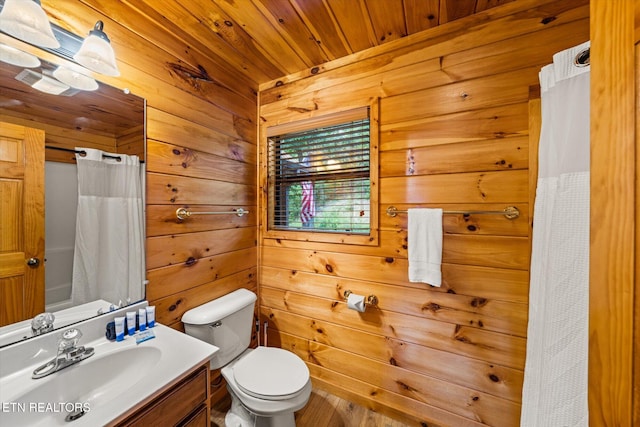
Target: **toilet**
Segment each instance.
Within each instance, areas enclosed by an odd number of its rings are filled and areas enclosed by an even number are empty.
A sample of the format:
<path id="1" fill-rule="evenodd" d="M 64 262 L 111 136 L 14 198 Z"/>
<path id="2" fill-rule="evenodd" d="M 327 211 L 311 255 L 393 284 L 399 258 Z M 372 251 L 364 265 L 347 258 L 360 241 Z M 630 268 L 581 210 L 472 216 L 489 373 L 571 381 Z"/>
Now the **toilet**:
<path id="1" fill-rule="evenodd" d="M 311 382 L 308 368 L 304 362 L 295 354 L 283 349 L 260 346 L 255 349 L 249 348 L 253 323 L 254 305 L 257 298 L 253 292 L 242 288 L 187 311 L 182 317 L 186 333 L 192 336 L 218 347 L 219 351 L 211 358 L 211 370 L 221 368 L 221 372 L 226 381 L 232 401 L 231 407 L 225 417 L 225 426 L 230 427 L 295 427 L 294 412 L 304 407 L 308 402 L 311 391 Z"/>

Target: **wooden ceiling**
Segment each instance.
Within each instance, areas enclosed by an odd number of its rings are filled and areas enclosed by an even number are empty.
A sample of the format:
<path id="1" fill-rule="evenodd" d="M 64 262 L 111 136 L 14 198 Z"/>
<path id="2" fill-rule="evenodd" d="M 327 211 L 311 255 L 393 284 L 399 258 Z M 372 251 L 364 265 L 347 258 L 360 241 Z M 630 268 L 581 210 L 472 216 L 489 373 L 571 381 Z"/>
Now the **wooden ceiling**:
<path id="1" fill-rule="evenodd" d="M 242 106 L 255 105 L 255 96 L 261 85 L 295 73 L 315 73 L 314 67 L 380 45 L 511 2 L 516 0 L 173 0 L 169 1 L 147 0 L 77 0 L 71 1 L 43 0 L 42 4 L 52 22 L 75 34 L 83 35 L 94 25 L 96 17 L 105 21 L 105 30 L 110 37 L 119 62 L 134 68 L 158 69 L 160 62 L 171 76 L 175 85 L 188 91 L 201 93 L 202 97 L 229 111 L 244 111 Z M 121 80 L 106 78 L 106 82 L 118 86 Z M 24 87 L 16 86 L 15 91 L 24 92 Z M 134 79 L 136 74 L 130 71 L 127 77 Z M 3 109 L 8 101 L 2 98 Z M 155 45 L 150 50 L 148 41 Z"/>
<path id="2" fill-rule="evenodd" d="M 125 94 L 120 90 L 100 83 L 98 90 L 87 92 L 70 90 L 71 96 L 46 94 L 15 78 L 22 72 L 28 71 L 39 79 L 44 75 L 50 76 L 55 66 L 42 59 L 42 66 L 27 70 L 3 62 L 0 68 L 0 116 L 11 116 L 28 122 L 37 123 L 112 137 L 119 137 L 144 124 L 144 100 L 132 94 Z"/>
<path id="3" fill-rule="evenodd" d="M 513 1 L 509 0 L 176 0 L 159 2 L 155 0 L 126 0 L 124 4 L 131 9 L 131 13 L 141 15 L 196 48 L 205 47 L 213 54 L 258 84 L 320 65 L 326 62 L 382 44 Z"/>

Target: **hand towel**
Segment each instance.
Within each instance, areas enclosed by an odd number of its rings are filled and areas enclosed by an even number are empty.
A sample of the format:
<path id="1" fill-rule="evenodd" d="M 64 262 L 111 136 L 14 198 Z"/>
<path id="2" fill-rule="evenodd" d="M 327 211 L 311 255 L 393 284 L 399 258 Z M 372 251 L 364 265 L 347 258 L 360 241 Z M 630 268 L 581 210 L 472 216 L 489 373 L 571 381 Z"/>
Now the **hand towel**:
<path id="1" fill-rule="evenodd" d="M 427 283 L 433 286 L 441 287 L 441 268 L 443 235 L 442 226 L 442 209 L 434 209 L 417 208 L 408 210 L 408 249 L 409 271 L 409 281 Z"/>

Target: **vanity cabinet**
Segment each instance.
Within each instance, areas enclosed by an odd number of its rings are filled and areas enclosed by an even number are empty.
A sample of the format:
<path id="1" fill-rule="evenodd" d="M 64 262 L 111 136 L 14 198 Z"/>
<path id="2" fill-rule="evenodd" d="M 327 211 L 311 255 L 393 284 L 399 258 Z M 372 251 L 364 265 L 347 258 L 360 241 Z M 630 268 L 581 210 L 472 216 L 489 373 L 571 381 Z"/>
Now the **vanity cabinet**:
<path id="1" fill-rule="evenodd" d="M 138 426 L 142 427 L 155 426 L 205 427 L 209 425 L 208 389 L 209 385 L 209 364 L 208 362 L 195 369 L 182 380 L 165 391 L 160 393 L 148 403 L 140 408 L 135 410 L 123 421 L 116 425 L 119 427 L 130 426 Z"/>

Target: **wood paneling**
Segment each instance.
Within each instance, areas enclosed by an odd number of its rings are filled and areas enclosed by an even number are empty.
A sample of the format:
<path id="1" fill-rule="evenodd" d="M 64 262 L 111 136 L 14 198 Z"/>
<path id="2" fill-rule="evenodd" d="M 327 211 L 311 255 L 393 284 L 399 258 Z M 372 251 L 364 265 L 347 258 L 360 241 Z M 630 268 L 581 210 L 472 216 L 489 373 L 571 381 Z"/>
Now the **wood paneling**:
<path id="1" fill-rule="evenodd" d="M 358 82 L 361 72 L 363 77 L 369 76 L 369 72 L 379 73 L 385 69 L 399 68 L 434 58 L 443 59 L 452 54 L 457 54 L 463 57 L 467 51 L 473 52 L 473 48 L 484 47 L 484 52 L 490 56 L 494 53 L 510 49 L 499 46 L 510 45 L 512 38 L 528 35 L 534 45 L 538 32 L 551 31 L 554 27 L 589 17 L 589 6 L 584 0 L 566 0 L 562 2 L 542 0 L 519 0 L 517 4 L 513 3 L 462 19 L 434 29 L 416 34 L 412 37 L 384 44 L 374 51 L 365 51 L 357 54 L 358 61 L 354 61 L 354 57 L 345 57 L 318 67 L 312 74 L 322 74 L 329 77 Z M 289 91 L 281 96 L 284 100 L 293 94 L 299 94 L 318 89 L 329 89 L 322 84 L 322 79 L 315 82 L 308 81 L 309 73 L 305 70 L 262 84 L 261 91 Z M 531 66 L 529 59 L 511 55 L 508 61 L 499 61 L 493 66 L 502 71 Z M 585 21 L 580 29 L 563 29 L 561 38 L 589 37 Z M 420 88 L 429 83 L 427 78 L 415 82 Z M 496 25 L 487 26 L 482 25 L 489 19 Z M 537 58 L 543 62 L 542 56 L 538 53 Z M 351 8 L 351 15 L 358 19 Z M 462 50 L 459 48 L 463 43 L 466 48 Z M 517 13 L 525 9 L 526 13 Z M 471 72 L 479 76 L 476 70 Z"/>
<path id="2" fill-rule="evenodd" d="M 451 413 L 470 419 L 478 420 L 487 425 L 509 427 L 517 424 L 519 419 L 520 405 L 467 387 L 455 385 L 447 380 L 442 380 L 405 369 L 399 366 L 346 352 L 335 347 L 292 336 L 279 331 L 278 339 L 281 346 L 294 352 L 310 364 L 314 364 L 337 373 L 348 375 L 353 378 L 402 396 L 410 398 L 422 405 L 436 407 L 447 407 Z M 460 405 L 450 404 L 453 402 L 466 402 Z"/>
<path id="3" fill-rule="evenodd" d="M 0 272 L 0 308 L 0 325 L 5 326 L 17 322 L 22 321 L 30 317 L 24 306 L 24 294 L 25 284 L 22 276 L 20 276 L 24 269 L 24 267 L 21 269 L 14 269 L 11 271 L 6 271 L 9 269 L 3 268 Z M 0 263 L 5 264 L 11 264 L 15 265 L 18 263 L 22 264 L 25 261 L 23 255 L 14 260 L 8 260 L 3 254 L 0 258 Z"/>
<path id="4" fill-rule="evenodd" d="M 640 43 L 640 2 L 635 2 L 635 93 L 636 97 L 635 110 L 635 122 L 636 160 L 635 169 L 636 173 L 635 190 L 635 224 L 636 230 L 635 253 L 635 289 L 634 322 L 633 326 L 634 330 L 633 364 L 633 375 L 632 382 L 634 385 L 632 390 L 633 396 L 633 407 L 632 424 L 640 424 L 640 294 L 637 283 L 640 276 L 640 233 L 637 231 L 640 230 L 640 176 L 638 171 L 640 171 L 640 153 L 637 147 L 640 147 Z"/>
<path id="5" fill-rule="evenodd" d="M 331 113 L 383 98 L 380 135 L 381 197 L 380 246 L 361 248 L 355 245 L 262 240 L 264 285 L 270 296 L 261 300 L 263 316 L 300 316 L 305 322 L 322 321 L 331 342 L 282 320 L 282 337 L 291 336 L 308 347 L 340 355 L 346 365 L 362 356 L 369 367 L 386 360 L 363 350 L 377 340 L 385 340 L 396 352 L 411 348 L 399 367 L 444 380 L 420 360 L 422 356 L 455 354 L 456 366 L 476 366 L 477 361 L 503 372 L 487 378 L 509 378 L 506 388 L 481 388 L 484 393 L 518 403 L 525 338 L 473 325 L 456 323 L 463 315 L 487 315 L 488 307 L 502 307 L 489 324 L 521 330 L 528 292 L 527 245 L 532 206 L 531 177 L 524 163 L 536 164 L 509 144 L 529 139 L 529 107 L 524 85 L 536 85 L 532 70 L 551 61 L 551 54 L 589 39 L 589 2 L 585 0 L 479 0 L 474 3 L 449 0 L 402 1 L 403 25 L 397 1 L 291 0 L 284 10 L 280 0 L 251 0 L 243 3 L 214 0 L 157 4 L 150 0 L 77 0 L 65 2 L 43 0 L 43 5 L 54 22 L 82 36 L 101 18 L 115 48 L 122 76 L 103 80 L 147 98 L 149 143 L 158 149 L 147 166 L 151 172 L 147 225 L 153 251 L 150 289 L 159 288 L 163 297 L 150 301 L 167 307 L 164 315 L 174 328 L 181 329 L 176 313 L 216 295 L 215 288 L 249 287 L 257 264 L 245 228 L 254 228 L 257 221 L 255 174 L 257 135 L 257 94 L 260 88 L 260 120 L 270 125 Z M 606 119 L 597 125 L 599 180 L 612 186 L 598 192 L 607 221 L 596 220 L 609 256 L 596 257 L 595 271 L 603 272 L 601 329 L 608 331 L 592 339 L 593 361 L 616 367 L 590 376 L 597 398 L 590 403 L 612 423 L 625 422 L 630 339 L 624 339 L 633 289 L 628 260 L 614 236 L 633 236 L 627 215 L 608 215 L 626 200 L 632 173 L 615 161 L 632 162 L 626 132 L 618 145 L 609 141 L 636 119 L 628 118 L 629 76 L 624 70 L 622 78 L 605 75 L 593 83 L 604 88 L 604 102 L 595 97 L 593 113 Z M 512 223 L 500 217 L 445 216 L 447 257 L 456 256 L 456 263 L 444 262 L 442 288 L 409 283 L 401 272 L 406 266 L 406 217 L 387 218 L 383 212 L 392 203 L 401 209 L 422 205 L 469 209 L 517 204 L 523 216 Z M 457 398 L 440 408 L 388 383 L 376 383 L 309 361 L 314 384 L 406 422 L 448 426 L 485 425 L 494 418 L 475 419 L 450 410 L 474 412 L 476 403 Z M 617 70 L 629 69 L 629 61 L 619 61 L 620 8 L 631 7 L 627 2 L 592 1 L 593 54 L 606 74 L 610 63 Z M 387 299 L 373 317 L 362 318 L 344 309 L 344 302 L 331 294 L 347 285 L 364 293 L 372 286 Z M 224 256 L 225 277 L 202 274 L 194 281 L 179 260 L 189 254 L 206 255 L 207 238 L 228 237 L 232 242 L 214 255 L 196 259 L 202 265 Z M 249 216 L 202 216 L 179 222 L 175 217 L 175 208 L 192 204 L 203 210 L 231 209 L 239 202 L 251 209 Z M 425 312 L 399 313 L 388 292 L 395 288 L 436 300 Z M 449 380 L 458 387 L 482 383 L 476 373 L 461 368 L 460 376 Z M 414 336 L 425 321 L 431 329 L 423 333 L 430 341 L 418 344 L 403 336 Z M 453 154 L 462 146 L 476 157 L 480 169 L 468 170 L 473 161 Z M 389 326 L 387 315 L 406 323 L 399 338 Z M 474 186 L 474 177 L 491 184 L 486 192 Z M 275 254 L 312 257 L 307 261 L 292 258 L 276 260 Z M 325 260 L 330 260 L 340 274 L 327 274 Z M 467 313 L 460 308 L 474 299 L 477 306 Z M 623 14 L 627 18 L 640 16 L 638 7 Z M 416 161 L 413 174 L 407 175 L 411 154 Z M 278 328 L 271 327 L 271 343 L 277 343 Z M 443 161 L 442 165 L 429 164 L 429 154 Z M 483 359 L 461 350 L 483 351 Z M 447 316 L 438 315 L 440 304 L 447 307 Z M 614 182 L 606 178 L 615 163 Z M 353 329 L 362 340 L 348 340 Z M 515 422 L 514 406 L 505 415 Z M 361 279 L 361 272 L 371 270 L 369 278 Z M 386 367 L 392 378 L 400 371 Z M 638 41 L 637 25 L 630 38 Z M 491 261 L 493 249 L 502 255 Z M 512 312 L 521 304 L 523 313 Z"/>
<path id="6" fill-rule="evenodd" d="M 281 346 L 297 353 L 307 362 L 316 385 L 412 424 L 513 426 L 519 423 L 527 329 L 532 190 L 530 167 L 537 164 L 530 157 L 538 135 L 529 114 L 540 68 L 550 62 L 554 53 L 589 39 L 587 1 L 545 3 L 513 2 L 469 18 L 464 29 L 455 21 L 324 65 L 316 75 L 294 74 L 260 86 L 261 135 L 266 135 L 266 128 L 336 113 L 380 98 L 379 206 L 380 224 L 379 245 L 372 247 L 308 241 L 273 238 L 261 228 L 259 289 L 262 319 L 269 324 L 269 345 Z M 510 205 L 517 206 L 522 216 L 513 221 L 501 215 L 444 214 L 442 287 L 408 282 L 406 212 L 391 218 L 384 213 L 392 205 L 402 210 L 414 207 L 441 207 L 446 210 L 501 210 Z M 477 2 L 440 2 L 437 18 L 441 22 L 470 13 Z M 378 297 L 378 304 L 360 313 L 348 309 L 343 294 L 345 290 Z M 392 39 L 400 27 L 395 17 L 397 2 L 384 2 L 388 9 L 385 33 Z M 371 32 L 382 37 L 374 22 L 381 22 L 372 16 Z M 520 57 L 521 48 L 530 54 Z M 367 6 L 383 2 L 366 1 Z"/>
<path id="7" fill-rule="evenodd" d="M 424 117 L 455 113 L 455 112 L 476 110 L 497 105 L 505 105 L 526 102 L 529 97 L 529 86 L 537 83 L 538 67 L 529 68 L 480 78 L 469 81 L 440 86 L 424 90 L 386 98 L 381 103 L 382 117 L 381 122 L 383 126 L 393 123 L 410 121 Z"/>
<path id="8" fill-rule="evenodd" d="M 247 168 L 238 161 L 221 156 L 204 152 L 198 152 L 191 149 L 175 145 L 161 143 L 148 139 L 147 144 L 147 159 L 155 165 L 154 171 L 176 175 L 187 174 L 194 177 L 237 183 L 248 184 L 255 182 L 255 168 Z"/>
<path id="9" fill-rule="evenodd" d="M 380 155 L 380 177 L 396 176 L 429 175 L 444 173 L 455 173 L 475 171 L 487 171 L 513 169 L 528 169 L 528 137 L 519 137 L 517 138 L 502 138 L 498 140 L 491 140 L 459 143 L 454 147 L 440 145 L 411 149 L 387 151 Z"/>
<path id="10" fill-rule="evenodd" d="M 633 425 L 633 409 L 634 293 L 637 299 L 638 285 L 637 268 L 633 265 L 637 260 L 637 211 L 636 196 L 638 147 L 635 133 L 638 114 L 636 101 L 634 67 L 637 67 L 634 42 L 635 26 L 634 19 L 636 2 L 610 2 L 602 0 L 591 0 L 591 145 L 590 287 L 589 304 L 589 416 L 591 425 Z"/>
<path id="11" fill-rule="evenodd" d="M 408 314 L 372 309 L 362 314 L 349 310 L 345 300 L 331 300 L 265 287 L 261 287 L 261 300 L 264 306 L 281 310 L 287 310 L 295 314 L 340 324 L 372 333 L 378 333 L 382 335 L 444 351 L 450 352 L 504 366 L 521 370 L 524 366 L 525 340 L 524 338 L 487 331 L 469 322 L 465 325 L 447 322 L 436 319 L 421 318 Z"/>
<path id="12" fill-rule="evenodd" d="M 191 259 L 195 259 L 248 248 L 255 247 L 256 243 L 256 227 L 245 227 L 237 228 L 188 233 L 154 237 L 147 238 L 147 268 L 154 268 L 183 263 Z M 171 252 L 167 251 L 167 247 L 171 247 Z"/>
<path id="13" fill-rule="evenodd" d="M 504 106 L 492 107 L 485 109 L 424 118 L 403 123 L 381 126 L 381 150 L 388 150 L 409 148 L 467 141 L 501 138 L 509 136 L 527 135 L 526 129 L 528 125 L 526 121 L 527 109 L 527 103 Z"/>
<path id="14" fill-rule="evenodd" d="M 165 267 L 149 270 L 146 277 L 151 282 L 147 285 L 146 294 L 147 299 L 154 300 L 184 291 L 189 289 L 255 266 L 257 257 L 255 248 L 250 248 L 218 255 L 196 258 L 190 258 L 183 263 Z"/>
<path id="15" fill-rule="evenodd" d="M 208 302 L 215 298 L 219 297 L 240 288 L 245 288 L 257 293 L 256 267 L 235 273 L 218 280 L 215 280 L 193 288 L 156 300 L 156 307 L 158 322 L 169 325 L 180 324 L 182 315 L 191 308 Z"/>
<path id="16" fill-rule="evenodd" d="M 517 394 L 522 385 L 521 373 L 516 369 L 495 365 L 479 360 L 471 359 L 452 353 L 379 335 L 316 319 L 311 320 L 306 317 L 275 309 L 269 309 L 269 320 L 275 324 L 276 330 L 299 337 L 311 336 L 313 341 L 338 348 L 385 363 L 412 371 L 421 372 L 432 377 L 451 382 L 467 387 L 471 383 L 475 389 L 508 399 Z M 278 340 L 277 334 L 272 334 L 273 339 Z M 496 376 L 501 381 L 492 381 Z"/>
<path id="17" fill-rule="evenodd" d="M 161 83 L 171 82 L 171 87 L 189 92 L 208 102 L 212 121 L 223 117 L 222 110 L 240 115 L 243 111 L 250 111 L 252 107 L 251 96 L 238 96 L 245 93 L 241 88 L 232 85 L 232 79 L 229 75 L 225 81 L 216 74 L 221 72 L 212 69 L 211 74 L 216 76 L 220 80 L 214 80 L 209 73 L 208 68 L 213 68 L 212 61 L 200 58 L 200 62 L 189 61 L 186 65 L 180 61 L 190 49 L 181 38 L 169 32 L 159 25 L 143 16 L 128 5 L 116 4 L 107 0 L 83 0 L 79 2 L 48 2 L 44 9 L 53 11 L 49 15 L 66 17 L 56 22 L 62 27 L 70 30 L 77 34 L 83 34 L 95 24 L 95 9 L 103 13 L 104 30 L 108 35 L 119 60 L 138 68 L 144 68 L 149 77 L 136 83 L 165 86 Z M 236 81 L 248 91 L 252 83 L 241 74 L 236 77 Z M 175 40 L 170 46 L 163 46 L 167 36 Z M 157 94 L 163 96 L 167 94 L 162 91 L 156 86 Z M 132 85 L 130 89 L 137 94 L 141 92 Z M 222 63 L 219 68 L 224 69 L 226 64 Z M 250 118 L 243 113 L 241 117 Z M 119 70 L 124 74 L 124 68 Z"/>
<path id="18" fill-rule="evenodd" d="M 127 138 L 127 140 L 134 143 L 130 145 L 124 140 L 125 146 L 122 147 L 122 151 L 118 151 L 118 140 L 113 136 L 106 136 L 65 127 L 38 122 L 34 122 L 32 118 L 28 119 L 20 118 L 12 112 L 8 114 L 0 114 L 0 120 L 18 125 L 36 128 L 44 131 L 44 143 L 48 146 L 73 150 L 77 147 L 82 147 L 93 148 L 109 152 L 121 152 L 127 154 L 134 154 L 139 155 L 141 159 L 144 159 L 144 134 L 142 129 L 130 136 L 133 140 Z M 45 161 L 51 161 L 69 163 L 75 163 L 75 154 L 68 152 L 51 149 L 45 150 Z"/>
<path id="19" fill-rule="evenodd" d="M 147 111 L 148 138 L 158 141 L 187 147 L 198 152 L 204 152 L 251 164 L 256 158 L 256 142 L 254 138 L 243 139 L 233 131 L 229 133 L 176 116 L 150 106 Z"/>
<path id="20" fill-rule="evenodd" d="M 348 375 L 343 375 L 315 364 L 308 364 L 314 383 L 318 387 L 325 389 L 336 395 L 342 396 L 378 412 L 387 414 L 395 419 L 402 421 L 409 425 L 429 426 L 442 427 L 454 426 L 459 427 L 477 427 L 487 425 L 470 419 L 453 414 L 437 407 L 420 402 L 414 399 L 391 392 L 381 387 L 372 386 L 368 382 L 358 380 Z M 439 419 L 439 422 L 429 420 Z"/>
<path id="21" fill-rule="evenodd" d="M 24 125 L 35 127 L 40 126 L 66 127 L 69 122 L 72 126 L 67 127 L 77 132 L 84 132 L 113 139 L 130 133 L 132 129 L 144 122 L 143 104 L 133 95 L 127 96 L 116 88 L 101 84 L 98 91 L 79 91 L 71 96 L 56 96 L 45 94 L 14 78 L 24 69 L 4 62 L 0 72 L 0 77 L 3 87 L 0 97 L 2 107 L 0 111 L 4 115 L 21 118 L 32 123 Z M 30 70 L 39 74 L 50 75 L 62 59 L 57 59 L 57 63 L 43 62 L 41 66 Z M 30 46 L 0 33 L 0 42 L 25 50 Z"/>
<path id="22" fill-rule="evenodd" d="M 256 194 L 254 185 L 240 184 L 203 178 L 198 178 L 152 173 L 147 174 L 147 188 L 148 204 L 175 204 L 200 205 L 208 204 L 215 202 L 233 207 L 243 207 L 255 203 Z M 148 170 L 152 170 L 151 164 Z"/>
<path id="23" fill-rule="evenodd" d="M 498 300 L 481 301 L 477 297 L 430 291 L 417 288 L 404 288 L 358 279 L 332 279 L 312 273 L 297 271 L 294 280 L 298 292 L 308 295 L 342 301 L 344 291 L 349 290 L 359 294 L 374 294 L 380 299 L 375 309 L 400 313 L 457 324 L 466 324 L 489 330 L 513 334 L 522 337 L 526 336 L 526 326 L 527 314 L 522 304 Z M 280 269 L 264 267 L 260 282 L 266 286 L 288 291 L 286 276 Z"/>
<path id="24" fill-rule="evenodd" d="M 485 202 L 496 203 L 501 201 L 528 202 L 528 174 L 526 170 L 513 171 L 512 170 L 493 172 L 428 175 L 415 175 L 407 178 L 393 177 L 380 179 L 380 203 L 478 203 Z M 451 189 L 456 187 L 457 191 L 452 193 Z"/>
<path id="25" fill-rule="evenodd" d="M 43 6 L 53 21 L 76 34 L 85 35 L 98 19 L 102 20 L 116 53 L 121 77 L 100 77 L 107 83 L 121 89 L 126 88 L 147 100 L 148 174 L 146 218 L 148 242 L 147 299 L 158 308 L 158 321 L 182 331 L 181 315 L 187 310 L 240 287 L 256 290 L 256 192 L 255 173 L 257 160 L 256 151 L 257 84 L 249 71 L 236 69 L 238 56 L 217 50 L 224 42 L 213 44 L 212 37 L 202 33 L 206 44 L 190 36 L 176 24 L 168 25 L 155 2 L 134 1 L 116 2 L 97 0 L 78 0 L 63 2 L 44 0 Z M 229 215 L 197 216 L 181 221 L 175 217 L 176 208 L 187 207 L 196 209 L 206 211 L 228 211 Z M 241 218 L 233 214 L 232 208 L 247 207 L 252 213 Z M 117 143 L 128 147 L 131 135 L 125 134 Z M 161 6 L 168 14 L 174 10 L 167 2 Z M 187 10 L 176 4 L 177 9 L 186 16 Z M 274 75 L 276 67 L 271 67 L 269 77 Z"/>
<path id="26" fill-rule="evenodd" d="M 249 214 L 239 217 L 236 215 L 231 214 L 233 207 L 229 206 L 215 205 L 198 205 L 198 211 L 229 211 L 231 215 L 199 215 L 190 217 L 188 220 L 181 220 L 177 218 L 176 213 L 177 208 L 188 207 L 184 205 L 147 205 L 146 216 L 147 236 L 171 235 L 185 233 L 243 227 L 251 227 L 257 224 L 255 209 L 250 208 Z"/>
<path id="27" fill-rule="evenodd" d="M 476 293 L 489 296 L 494 300 L 526 303 L 528 296 L 528 272 L 520 270 L 513 270 L 461 265 L 455 265 L 443 264 L 443 285 L 439 288 L 430 288 L 427 294 L 432 298 L 439 298 L 434 293 L 446 293 L 450 295 L 463 295 L 472 296 Z M 287 283 L 303 293 L 320 294 L 330 297 L 326 292 L 330 289 L 336 289 L 333 298 L 340 298 L 344 290 L 354 288 L 362 289 L 362 293 L 368 293 L 364 291 L 370 283 L 366 281 L 339 277 L 306 273 L 296 270 L 290 270 L 262 265 L 261 271 L 264 276 L 265 283 L 273 283 L 273 279 L 281 283 Z M 402 291 L 410 292 L 409 288 Z M 322 293 L 323 287 L 328 287 Z M 411 283 L 404 283 L 408 287 Z M 423 288 L 415 285 L 417 289 Z M 391 290 L 398 288 L 387 288 Z"/>

